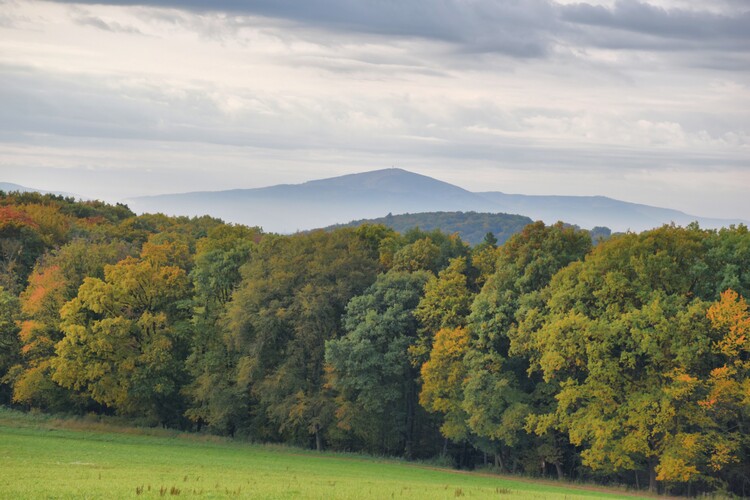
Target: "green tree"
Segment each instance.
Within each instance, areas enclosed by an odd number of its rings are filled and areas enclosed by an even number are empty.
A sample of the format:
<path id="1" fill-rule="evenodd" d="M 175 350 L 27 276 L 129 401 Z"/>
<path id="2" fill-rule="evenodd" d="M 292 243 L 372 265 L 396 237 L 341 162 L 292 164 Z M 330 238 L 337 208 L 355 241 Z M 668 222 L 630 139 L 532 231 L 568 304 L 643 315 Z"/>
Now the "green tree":
<path id="1" fill-rule="evenodd" d="M 551 391 L 536 379 L 530 379 L 527 374 L 528 363 L 523 355 L 517 355 L 510 351 L 511 341 L 515 336 L 517 313 L 535 301 L 537 296 L 557 271 L 572 262 L 582 259 L 591 249 L 591 241 L 588 233 L 564 226 L 561 222 L 551 227 L 537 222 L 525 227 L 523 231 L 513 236 L 499 250 L 494 274 L 489 277 L 482 290 L 473 302 L 469 325 L 470 338 L 465 357 L 467 377 L 464 382 L 462 407 L 468 416 L 467 426 L 478 437 L 484 439 L 483 448 L 496 454 L 496 461 L 503 463 L 502 454 L 517 450 L 510 458 L 516 464 L 523 463 L 528 472 L 535 472 L 540 461 L 555 464 L 558 475 L 562 475 L 562 461 L 564 450 L 559 445 L 560 437 L 555 435 L 542 436 L 541 441 L 530 441 L 524 429 L 525 418 L 537 408 L 546 406 Z"/>
<path id="2" fill-rule="evenodd" d="M 0 286 L 12 293 L 17 294 L 25 286 L 27 278 L 33 268 L 37 258 L 43 254 L 45 247 L 38 225 L 29 214 L 13 206 L 0 206 Z"/>
<path id="3" fill-rule="evenodd" d="M 386 235 L 379 245 L 381 264 L 387 269 L 410 272 L 418 270 L 428 270 L 435 274 L 447 266 L 450 260 L 457 257 L 469 255 L 469 247 L 456 235 L 447 235 L 437 230 L 426 232 L 416 228 L 402 235 L 394 234 Z"/>
<path id="4" fill-rule="evenodd" d="M 243 396 L 234 402 L 249 410 L 245 432 L 266 439 L 281 439 L 300 444 L 307 443 L 312 438 L 316 447 L 322 448 L 333 422 L 334 401 L 325 386 L 324 373 L 324 342 L 341 336 L 341 317 L 348 301 L 372 283 L 379 267 L 377 248 L 372 233 L 348 229 L 328 233 L 321 231 L 288 237 L 268 236 L 261 241 L 253 258 L 243 269 L 243 278 L 226 313 L 227 340 L 229 348 L 238 357 L 235 372 L 236 383 Z"/>
<path id="5" fill-rule="evenodd" d="M 582 447 L 581 457 L 584 465 L 602 471 L 648 470 L 650 489 L 656 489 L 657 480 L 680 483 L 695 478 L 699 468 L 689 460 L 691 443 L 702 441 L 710 424 L 693 400 L 699 393 L 695 382 L 707 376 L 714 362 L 711 355 L 712 334 L 706 316 L 706 303 L 695 295 L 708 273 L 705 260 L 710 234 L 694 226 L 684 229 L 666 226 L 646 233 L 618 236 L 600 244 L 584 262 L 571 265 L 556 276 L 536 306 L 526 309 L 515 340 L 515 348 L 531 356 L 532 368 L 540 371 L 546 381 L 559 386 L 555 404 L 548 413 L 534 415 L 528 421 L 528 428 L 540 434 L 555 429 L 567 433 L 572 444 Z"/>
<path id="6" fill-rule="evenodd" d="M 20 309 L 19 302 L 17 298 L 0 287 L 0 402 L 6 404 L 10 402 L 10 396 L 11 392 L 7 377 L 8 372 L 12 366 L 16 365 L 20 360 L 20 355 L 21 343 L 18 335 L 19 329 L 17 323 L 20 314 Z"/>
<path id="7" fill-rule="evenodd" d="M 189 356 L 186 362 L 192 381 L 184 390 L 193 402 L 186 415 L 199 425 L 207 424 L 216 432 L 231 434 L 239 427 L 248 408 L 233 403 L 243 400 L 241 390 L 237 387 L 235 373 L 237 357 L 224 340 L 225 331 L 221 320 L 241 279 L 240 268 L 250 260 L 254 247 L 261 237 L 260 229 L 241 226 L 220 225 L 210 230 L 206 236 L 198 241 L 194 267 L 190 274 L 195 292 L 193 302 L 193 330 Z"/>
<path id="8" fill-rule="evenodd" d="M 468 274 L 470 272 L 466 257 L 457 257 L 450 261 L 449 265 L 436 276 L 431 276 L 425 286 L 423 295 L 414 313 L 419 322 L 418 337 L 409 349 L 413 364 L 420 370 L 421 384 L 419 399 L 421 404 L 428 412 L 441 414 L 443 419 L 441 429 L 442 435 L 459 443 L 467 438 L 466 421 L 467 417 L 461 406 L 461 392 L 465 369 L 463 365 L 463 356 L 466 350 L 468 337 L 465 327 L 474 295 L 470 290 Z"/>
<path id="9" fill-rule="evenodd" d="M 431 276 L 424 288 L 424 295 L 414 313 L 420 323 L 421 337 L 425 338 L 425 345 L 426 349 L 423 354 L 429 353 L 430 339 L 442 328 L 453 328 L 465 325 L 469 314 L 473 295 L 469 289 L 468 268 L 466 257 L 458 257 L 453 259 L 447 267 L 439 272 L 437 276 Z M 423 357 L 418 360 L 424 362 Z"/>
<path id="10" fill-rule="evenodd" d="M 417 408 L 417 371 L 410 361 L 408 350 L 416 339 L 418 324 L 414 311 L 419 303 L 423 289 L 430 275 L 426 271 L 408 272 L 391 271 L 380 275 L 372 286 L 348 303 L 344 320 L 345 336 L 326 342 L 326 361 L 333 371 L 332 386 L 340 395 L 340 405 L 337 411 L 340 426 L 353 432 L 363 439 L 369 450 L 384 453 L 402 453 L 408 457 L 414 456 L 415 420 Z"/>

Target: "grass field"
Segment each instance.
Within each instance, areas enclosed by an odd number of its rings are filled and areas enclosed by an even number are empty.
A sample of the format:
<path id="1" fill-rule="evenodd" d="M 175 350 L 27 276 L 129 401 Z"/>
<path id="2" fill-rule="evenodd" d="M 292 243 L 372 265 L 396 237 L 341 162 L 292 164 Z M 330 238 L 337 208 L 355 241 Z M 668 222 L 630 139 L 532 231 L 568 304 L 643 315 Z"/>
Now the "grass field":
<path id="1" fill-rule="evenodd" d="M 211 437 L 115 427 L 90 422 L 54 420 L 48 417 L 26 415 L 0 408 L 0 499 L 70 498 L 165 498 L 186 497 L 211 498 L 314 498 L 318 499 L 357 498 L 451 499 L 460 498 L 542 499 L 615 498 L 625 496 L 614 490 L 610 491 L 557 486 L 546 482 L 532 482 L 487 475 L 464 473 L 401 462 L 331 453 L 317 453 L 289 448 L 246 444 Z"/>

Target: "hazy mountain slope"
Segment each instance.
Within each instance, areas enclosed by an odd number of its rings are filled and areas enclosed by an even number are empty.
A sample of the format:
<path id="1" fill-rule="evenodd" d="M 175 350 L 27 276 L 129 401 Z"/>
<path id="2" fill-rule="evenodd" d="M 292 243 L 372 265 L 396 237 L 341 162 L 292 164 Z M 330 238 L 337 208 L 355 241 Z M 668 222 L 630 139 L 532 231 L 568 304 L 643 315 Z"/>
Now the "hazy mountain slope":
<path id="1" fill-rule="evenodd" d="M 14 192 L 37 192 L 43 194 L 51 194 L 60 195 L 68 197 L 81 198 L 74 194 L 65 192 L 53 191 L 49 191 L 33 188 L 28 187 L 13 183 L 4 182 L 0 182 L 0 191 L 3 191 L 7 193 Z"/>
<path id="2" fill-rule="evenodd" d="M 287 232 L 315 228 L 357 219 L 378 217 L 390 213 L 476 210 L 498 212 L 494 203 L 476 194 L 447 183 L 399 169 L 382 170 L 313 181 L 295 185 L 280 185 L 263 188 L 164 195 L 134 198 L 128 201 L 129 207 L 138 212 L 159 212 L 182 215 L 201 215 L 207 213 L 231 222 L 262 226 L 266 231 Z"/>
<path id="3" fill-rule="evenodd" d="M 447 234 L 458 233 L 462 240 L 473 245 L 480 243 L 488 232 L 492 232 L 500 244 L 504 243 L 509 237 L 522 230 L 524 226 L 534 221 L 526 216 L 497 213 L 455 212 L 427 212 L 423 213 L 393 215 L 372 219 L 363 219 L 324 228 L 328 230 L 340 227 L 356 227 L 366 223 L 375 224 L 383 224 L 401 233 L 417 227 L 426 231 L 438 229 Z"/>
<path id="4" fill-rule="evenodd" d="M 586 228 L 606 226 L 618 231 L 641 231 L 672 222 L 684 226 L 696 220 L 704 228 L 716 228 L 744 222 L 739 219 L 735 220 L 715 219 L 691 215 L 675 210 L 621 201 L 601 196 L 538 196 L 507 194 L 499 192 L 483 192 L 478 194 L 511 212 L 526 215 L 535 220 L 542 220 L 549 224 L 561 220 Z"/>
<path id="5" fill-rule="evenodd" d="M 696 220 L 704 227 L 719 227 L 743 222 L 739 220 L 722 220 L 697 217 L 674 210 L 630 203 L 603 197 L 541 196 L 511 195 L 498 192 L 473 193 L 459 187 L 425 176 L 393 168 L 306 182 L 302 184 L 286 184 L 262 188 L 207 192 L 198 192 L 141 197 L 125 200 L 135 212 L 161 212 L 172 215 L 212 215 L 230 222 L 261 226 L 267 231 L 285 233 L 327 226 L 353 220 L 382 217 L 388 213 L 397 214 L 431 212 L 480 212 L 518 214 L 551 223 L 561 220 L 587 229 L 604 225 L 615 231 L 639 231 L 674 222 L 682 226 Z"/>
<path id="6" fill-rule="evenodd" d="M 37 191 L 37 190 L 25 187 L 17 184 L 5 182 L 0 182 L 0 190 L 6 192 L 12 192 L 16 191 L 21 192 Z"/>

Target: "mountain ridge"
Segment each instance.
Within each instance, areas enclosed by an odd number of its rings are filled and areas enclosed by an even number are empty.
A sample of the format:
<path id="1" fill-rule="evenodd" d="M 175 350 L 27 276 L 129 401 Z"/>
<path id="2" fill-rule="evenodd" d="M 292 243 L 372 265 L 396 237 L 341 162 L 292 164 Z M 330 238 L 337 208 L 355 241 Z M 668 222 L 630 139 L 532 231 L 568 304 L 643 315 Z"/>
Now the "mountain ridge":
<path id="1" fill-rule="evenodd" d="M 180 215 L 197 215 L 208 213 L 228 221 L 261 226 L 273 232 L 291 232 L 311 229 L 364 218 L 375 218 L 390 213 L 412 213 L 430 211 L 471 211 L 498 212 L 495 204 L 463 188 L 422 175 L 394 168 L 308 181 L 304 183 L 276 185 L 263 188 L 237 189 L 221 191 L 182 193 L 132 198 L 126 202 L 138 212 L 160 211 Z"/>
<path id="2" fill-rule="evenodd" d="M 707 218 L 688 214 L 677 210 L 628 202 L 602 196 L 529 195 L 503 193 L 498 191 L 474 192 L 437 179 L 398 168 L 389 168 L 312 180 L 298 184 L 284 184 L 255 188 L 168 194 L 134 198 L 127 202 L 137 212 L 158 211 L 179 215 L 199 215 L 207 213 L 232 222 L 261 226 L 272 232 L 291 232 L 329 226 L 364 219 L 376 219 L 387 214 L 410 214 L 428 212 L 469 212 L 519 214 L 551 224 L 559 220 L 585 228 L 605 226 L 615 231 L 640 231 L 673 222 L 681 226 L 696 221 L 704 227 L 716 228 L 746 222 L 741 220 Z"/>
<path id="3" fill-rule="evenodd" d="M 51 194 L 63 196 L 68 197 L 72 197 L 77 199 L 82 198 L 76 194 L 58 191 L 51 191 L 28 187 L 14 183 L 6 182 L 0 182 L 0 191 L 3 191 L 7 193 L 16 191 L 17 192 L 36 192 L 42 194 Z"/>
<path id="4" fill-rule="evenodd" d="M 677 210 L 623 201 L 599 195 L 585 196 L 507 194 L 499 191 L 472 192 L 458 186 L 424 175 L 397 168 L 387 168 L 372 171 L 312 180 L 297 184 L 280 184 L 264 187 L 209 191 L 197 191 L 136 197 L 124 200 L 137 214 L 145 212 L 192 216 L 211 215 L 229 222 L 262 227 L 268 232 L 290 233 L 366 219 L 376 219 L 387 214 L 412 214 L 428 212 L 467 212 L 517 214 L 550 224 L 561 221 L 584 228 L 607 227 L 617 232 L 628 231 L 638 232 L 671 223 L 686 225 L 694 221 L 707 229 L 749 223 L 741 219 L 724 219 L 695 216 Z"/>

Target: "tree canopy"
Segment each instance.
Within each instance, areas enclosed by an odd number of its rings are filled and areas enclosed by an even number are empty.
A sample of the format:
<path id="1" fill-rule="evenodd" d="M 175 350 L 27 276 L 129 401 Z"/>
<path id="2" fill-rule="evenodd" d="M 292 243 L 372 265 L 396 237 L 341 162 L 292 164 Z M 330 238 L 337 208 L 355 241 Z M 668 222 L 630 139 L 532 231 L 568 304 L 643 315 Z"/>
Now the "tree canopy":
<path id="1" fill-rule="evenodd" d="M 483 227 L 471 247 L 457 234 L 412 228 L 401 233 L 383 224 L 370 224 L 290 235 L 265 234 L 261 229 L 226 224 L 217 219 L 133 214 L 126 206 L 74 200 L 52 195 L 0 193 L 0 403 L 41 411 L 110 414 L 136 422 L 308 447 L 449 460 L 459 467 L 490 466 L 509 472 L 624 484 L 677 494 L 724 492 L 745 496 L 750 489 L 750 310 L 750 234 L 745 226 L 715 230 L 670 225 L 641 233 L 611 234 L 603 227 L 590 232 L 562 224 L 526 223 L 511 235 Z"/>

